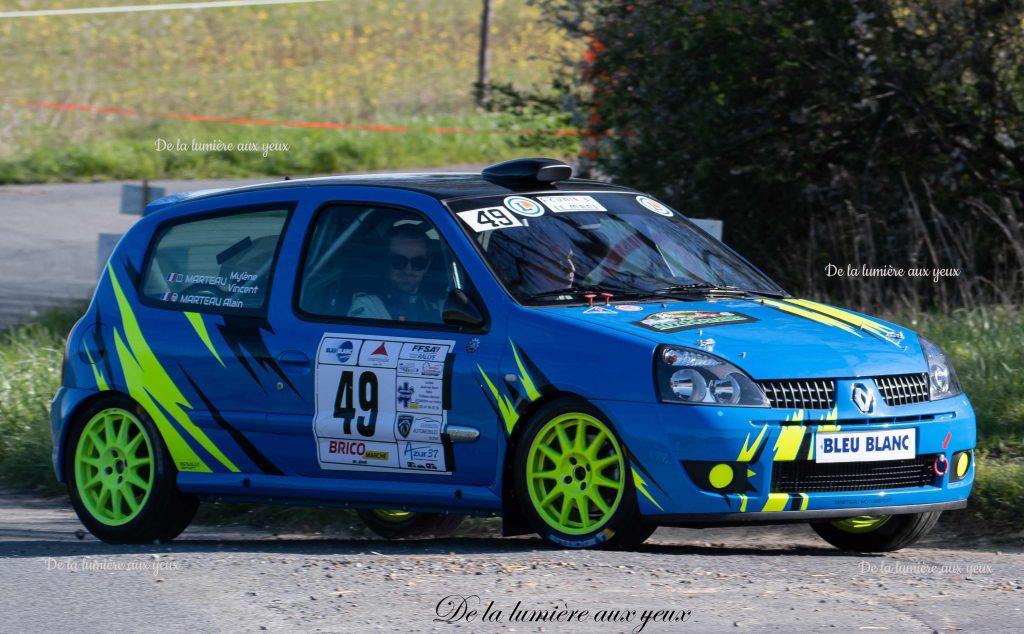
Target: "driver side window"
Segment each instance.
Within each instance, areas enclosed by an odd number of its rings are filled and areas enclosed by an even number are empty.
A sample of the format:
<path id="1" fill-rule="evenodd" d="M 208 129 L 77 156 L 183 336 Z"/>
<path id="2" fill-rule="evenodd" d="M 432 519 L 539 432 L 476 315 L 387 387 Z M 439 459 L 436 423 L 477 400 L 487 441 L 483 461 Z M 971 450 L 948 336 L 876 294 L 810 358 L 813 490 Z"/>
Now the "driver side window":
<path id="1" fill-rule="evenodd" d="M 318 215 L 306 249 L 300 283 L 299 310 L 315 317 L 344 318 L 434 324 L 442 324 L 442 309 L 445 298 L 451 290 L 465 287 L 465 277 L 435 226 L 419 213 L 395 208 L 346 205 L 336 205 L 322 210 Z"/>

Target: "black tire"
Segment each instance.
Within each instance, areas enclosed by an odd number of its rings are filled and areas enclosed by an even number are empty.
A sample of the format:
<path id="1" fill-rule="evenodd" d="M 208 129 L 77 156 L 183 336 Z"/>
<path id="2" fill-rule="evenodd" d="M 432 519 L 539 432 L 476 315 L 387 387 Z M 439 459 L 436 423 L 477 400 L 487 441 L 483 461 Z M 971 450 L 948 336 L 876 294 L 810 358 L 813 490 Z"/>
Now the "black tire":
<path id="1" fill-rule="evenodd" d="M 176 486 L 177 469 L 154 423 L 141 406 L 124 395 L 110 395 L 93 403 L 75 417 L 64 451 L 64 466 L 68 492 L 73 507 L 83 525 L 98 539 L 111 544 L 136 544 L 171 541 L 186 529 L 195 515 L 198 505 L 197 496 L 182 493 Z M 141 424 L 152 448 L 152 482 L 149 493 L 135 516 L 125 524 L 111 525 L 94 516 L 83 502 L 77 480 L 75 456 L 85 425 L 101 412 L 123 410 L 133 415 Z"/>
<path id="2" fill-rule="evenodd" d="M 656 525 L 642 523 L 637 506 L 636 493 L 630 471 L 628 451 L 615 429 L 602 413 L 585 401 L 574 398 L 565 398 L 546 403 L 528 420 L 526 428 L 517 443 L 513 463 L 515 494 L 524 515 L 538 534 L 546 540 L 560 547 L 572 549 L 624 549 L 638 547 L 657 529 Z M 622 457 L 622 472 L 619 476 L 622 486 L 622 494 L 617 507 L 613 507 L 610 515 L 606 513 L 594 529 L 582 534 L 568 533 L 553 526 L 543 518 L 530 495 L 527 471 L 532 446 L 538 435 L 558 419 L 577 414 L 583 414 L 599 421 L 614 438 Z M 576 516 L 580 519 L 582 507 L 577 507 Z M 586 464 L 586 471 L 590 471 L 590 465 Z"/>
<path id="3" fill-rule="evenodd" d="M 812 522 L 811 527 L 822 539 L 839 549 L 867 553 L 890 552 L 902 549 L 912 544 L 928 533 L 934 527 L 942 511 L 913 514 L 893 515 L 877 528 L 861 532 L 853 532 L 844 529 L 839 525 L 843 520 Z"/>
<path id="4" fill-rule="evenodd" d="M 398 539 L 418 537 L 434 537 L 441 538 L 451 536 L 466 518 L 460 515 L 455 515 L 409 512 L 402 512 L 400 516 L 388 518 L 387 514 L 396 512 L 388 511 L 359 509 L 357 512 L 360 518 L 372 532 L 385 539 Z"/>

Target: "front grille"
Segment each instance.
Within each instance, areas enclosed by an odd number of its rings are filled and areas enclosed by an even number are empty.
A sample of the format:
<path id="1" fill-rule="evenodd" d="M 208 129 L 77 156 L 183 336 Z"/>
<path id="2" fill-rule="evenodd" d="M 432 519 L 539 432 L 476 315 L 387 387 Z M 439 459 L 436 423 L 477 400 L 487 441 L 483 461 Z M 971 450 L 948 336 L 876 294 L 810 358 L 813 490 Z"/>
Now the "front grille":
<path id="1" fill-rule="evenodd" d="M 835 396 L 836 390 L 835 381 L 830 379 L 800 379 L 796 380 L 765 380 L 758 383 L 767 396 L 770 407 L 786 409 L 832 409 L 835 405 Z"/>
<path id="2" fill-rule="evenodd" d="M 900 489 L 933 485 L 935 477 L 932 468 L 935 456 L 921 456 L 911 459 L 871 462 L 849 463 L 773 462 L 772 492 L 792 493 L 839 492 Z"/>
<path id="3" fill-rule="evenodd" d="M 927 374 L 911 374 L 880 377 L 875 378 L 876 385 L 886 403 L 890 406 L 899 406 L 925 402 L 929 401 L 929 387 Z"/>

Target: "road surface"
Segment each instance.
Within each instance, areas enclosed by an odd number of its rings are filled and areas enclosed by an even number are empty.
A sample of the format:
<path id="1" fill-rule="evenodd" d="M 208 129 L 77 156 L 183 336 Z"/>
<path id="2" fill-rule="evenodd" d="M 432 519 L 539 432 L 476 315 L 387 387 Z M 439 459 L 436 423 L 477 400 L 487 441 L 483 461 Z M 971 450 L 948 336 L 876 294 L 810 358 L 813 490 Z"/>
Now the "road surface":
<path id="1" fill-rule="evenodd" d="M 500 539 L 479 529 L 450 539 L 396 542 L 352 538 L 346 525 L 326 534 L 298 535 L 241 527 L 193 526 L 171 545 L 111 546 L 75 534 L 81 527 L 63 501 L 0 493 L 0 631 L 153 632 L 189 629 L 197 631 L 440 632 L 881 632 L 1019 632 L 1024 614 L 1024 551 L 1007 543 L 965 543 L 945 533 L 932 534 L 920 547 L 880 556 L 853 555 L 830 549 L 805 527 L 749 529 L 662 529 L 638 552 L 572 552 L 553 548 L 534 538 Z M 589 611 L 582 621 L 509 622 L 513 609 L 518 616 L 536 611 Z M 636 610 L 628 622 L 610 623 L 593 621 L 600 610 Z M 644 610 L 690 611 L 684 621 L 643 620 Z M 461 617 L 451 611 L 462 599 L 478 613 Z M 483 612 L 493 602 L 489 617 L 502 610 L 497 622 L 482 622 Z M 439 613 L 456 622 L 435 621 Z"/>

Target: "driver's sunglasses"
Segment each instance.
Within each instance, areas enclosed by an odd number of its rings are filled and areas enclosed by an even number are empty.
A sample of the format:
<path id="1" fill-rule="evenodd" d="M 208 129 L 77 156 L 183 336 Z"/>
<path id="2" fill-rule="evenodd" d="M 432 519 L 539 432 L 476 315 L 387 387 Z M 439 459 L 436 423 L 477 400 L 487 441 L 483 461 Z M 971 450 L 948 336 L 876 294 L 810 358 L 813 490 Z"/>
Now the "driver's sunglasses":
<path id="1" fill-rule="evenodd" d="M 410 258 L 399 254 L 392 254 L 390 257 L 391 268 L 395 270 L 404 270 L 410 264 L 413 271 L 423 271 L 427 268 L 429 261 L 428 257 L 424 256 L 415 256 Z"/>

